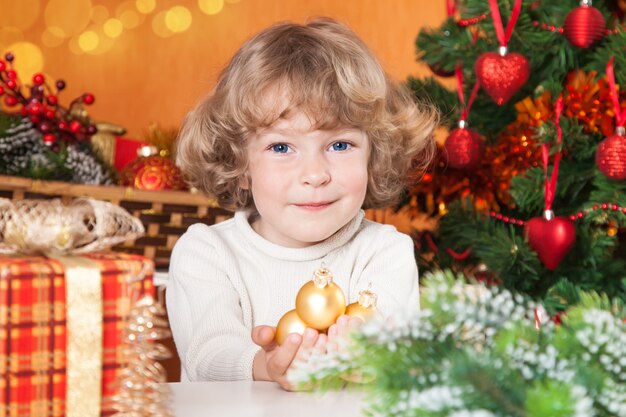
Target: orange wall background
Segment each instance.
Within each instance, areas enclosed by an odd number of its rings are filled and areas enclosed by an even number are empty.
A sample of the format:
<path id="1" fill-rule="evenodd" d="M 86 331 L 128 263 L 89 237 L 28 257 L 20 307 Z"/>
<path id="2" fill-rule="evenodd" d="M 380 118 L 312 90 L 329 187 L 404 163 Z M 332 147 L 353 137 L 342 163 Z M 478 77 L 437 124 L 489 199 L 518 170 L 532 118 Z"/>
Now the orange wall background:
<path id="1" fill-rule="evenodd" d="M 141 138 L 151 123 L 158 123 L 164 127 L 178 127 L 185 115 L 210 89 L 222 69 L 239 46 L 253 34 L 273 23 L 288 20 L 302 23 L 314 16 L 329 16 L 348 24 L 377 54 L 386 70 L 396 79 L 431 74 L 427 68 L 416 62 L 415 39 L 422 26 L 438 26 L 445 17 L 445 0 L 132 0 L 0 0 L 0 52 L 12 51 L 16 54 L 15 65 L 23 82 L 29 84 L 34 72 L 43 72 L 49 84 L 60 78 L 66 80 L 67 88 L 60 96 L 60 101 L 64 106 L 83 92 L 92 92 L 97 100 L 88 110 L 93 120 L 111 122 L 125 127 L 130 137 Z M 166 31 L 166 22 L 178 32 Z"/>

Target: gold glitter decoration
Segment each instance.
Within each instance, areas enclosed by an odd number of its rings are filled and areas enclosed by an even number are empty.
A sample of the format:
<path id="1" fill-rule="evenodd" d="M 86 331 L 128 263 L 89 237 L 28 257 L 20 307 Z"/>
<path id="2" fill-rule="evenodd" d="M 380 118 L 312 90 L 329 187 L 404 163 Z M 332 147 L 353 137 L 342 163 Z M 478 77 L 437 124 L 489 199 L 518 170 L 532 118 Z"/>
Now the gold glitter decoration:
<path id="1" fill-rule="evenodd" d="M 137 299 L 137 295 L 133 294 L 131 299 L 135 300 L 125 324 L 122 352 L 125 359 L 125 365 L 117 382 L 119 386 L 118 394 L 113 397 L 114 407 L 118 412 L 113 417 L 174 417 L 169 408 L 171 401 L 171 392 L 166 384 L 166 371 L 158 361 L 169 358 L 171 354 L 164 346 L 154 341 L 165 339 L 170 336 L 166 313 L 161 301 L 157 301 L 151 296 L 147 296 Z"/>

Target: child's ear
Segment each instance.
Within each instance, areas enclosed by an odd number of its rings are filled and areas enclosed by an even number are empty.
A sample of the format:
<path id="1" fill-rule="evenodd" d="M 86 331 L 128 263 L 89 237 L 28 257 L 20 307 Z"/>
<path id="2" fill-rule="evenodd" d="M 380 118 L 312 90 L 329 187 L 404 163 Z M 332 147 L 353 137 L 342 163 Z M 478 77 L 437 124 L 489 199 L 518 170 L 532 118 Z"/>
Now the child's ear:
<path id="1" fill-rule="evenodd" d="M 239 187 L 244 190 L 249 190 L 250 187 L 248 175 L 246 174 L 239 179 Z"/>

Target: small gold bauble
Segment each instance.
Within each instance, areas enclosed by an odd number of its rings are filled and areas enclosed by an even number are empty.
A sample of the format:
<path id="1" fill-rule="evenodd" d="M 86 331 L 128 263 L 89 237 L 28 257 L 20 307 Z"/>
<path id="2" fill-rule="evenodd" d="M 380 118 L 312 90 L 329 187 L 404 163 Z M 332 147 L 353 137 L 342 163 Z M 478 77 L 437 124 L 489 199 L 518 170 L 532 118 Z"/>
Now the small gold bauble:
<path id="1" fill-rule="evenodd" d="M 352 317 L 357 317 L 365 322 L 377 316 L 378 312 L 376 308 L 377 296 L 369 287 L 367 290 L 360 291 L 357 302 L 349 304 L 346 308 L 345 314 L 346 314 Z"/>
<path id="2" fill-rule="evenodd" d="M 278 323 L 276 327 L 275 340 L 278 345 L 282 345 L 285 340 L 289 334 L 294 333 L 303 334 L 307 326 L 307 325 L 298 315 L 295 310 L 290 310 L 282 316 Z"/>
<path id="3" fill-rule="evenodd" d="M 315 272 L 312 280 L 302 286 L 296 297 L 296 310 L 298 314 L 307 325 L 317 330 L 324 330 L 336 322 L 337 318 L 345 312 L 346 304 L 345 297 L 340 287 L 332 282 L 332 273 L 327 269 L 323 267 Z"/>

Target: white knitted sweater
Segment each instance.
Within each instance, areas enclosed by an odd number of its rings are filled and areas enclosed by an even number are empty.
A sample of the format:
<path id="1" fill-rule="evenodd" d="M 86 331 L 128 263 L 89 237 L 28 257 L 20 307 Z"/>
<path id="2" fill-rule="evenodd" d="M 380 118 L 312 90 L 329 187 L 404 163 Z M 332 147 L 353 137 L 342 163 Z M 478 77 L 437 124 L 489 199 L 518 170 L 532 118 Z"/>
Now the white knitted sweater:
<path id="1" fill-rule="evenodd" d="M 192 225 L 176 244 L 172 254 L 166 297 L 169 319 L 182 367 L 183 381 L 240 380 L 252 380 L 252 360 L 260 348 L 251 341 L 251 328 L 262 324 L 275 326 L 282 315 L 295 307 L 296 294 L 302 285 L 311 279 L 313 273 L 323 263 L 334 275 L 334 280 L 342 289 L 348 302 L 355 302 L 359 292 L 372 283 L 372 289 L 378 296 L 378 309 L 384 316 L 399 308 L 419 308 L 418 275 L 411 238 L 396 231 L 394 227 L 365 220 L 362 210 L 356 217 L 340 230 L 325 241 L 306 248 L 285 248 L 267 241 L 253 230 L 248 221 L 251 212 L 237 212 L 233 219 L 209 227 L 203 224 Z"/>

